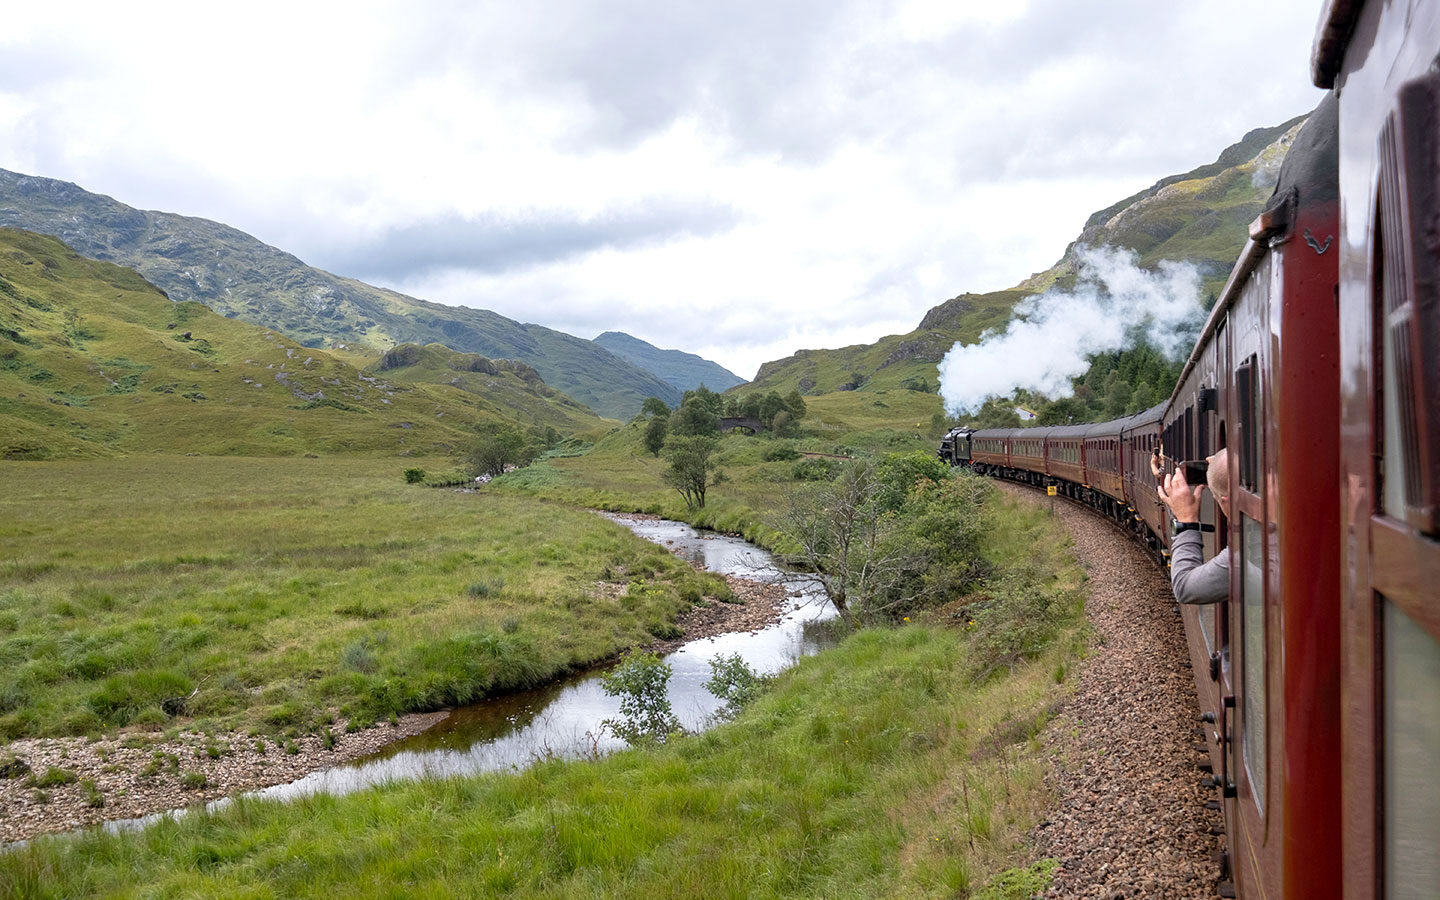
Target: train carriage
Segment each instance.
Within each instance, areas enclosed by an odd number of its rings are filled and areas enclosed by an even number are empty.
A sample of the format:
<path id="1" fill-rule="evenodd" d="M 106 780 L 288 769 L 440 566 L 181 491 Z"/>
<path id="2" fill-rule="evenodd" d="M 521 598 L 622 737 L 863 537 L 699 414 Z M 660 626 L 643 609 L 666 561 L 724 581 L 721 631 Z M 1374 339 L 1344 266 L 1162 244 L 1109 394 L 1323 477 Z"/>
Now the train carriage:
<path id="1" fill-rule="evenodd" d="M 1345 220 L 1337 236 L 1340 382 L 1340 647 L 1342 746 L 1343 879 L 1346 898 L 1440 898 L 1440 632 L 1440 307 L 1440 2 L 1326 3 L 1311 68 L 1317 85 L 1335 89 L 1341 101 L 1340 187 Z"/>
<path id="2" fill-rule="evenodd" d="M 1083 488 L 1085 472 L 1083 454 L 1083 438 L 1089 426 L 1085 425 L 1057 426 L 1031 431 L 1039 431 L 1044 444 L 1046 464 L 1045 472 L 1056 485 L 1061 493 L 1078 499 Z"/>

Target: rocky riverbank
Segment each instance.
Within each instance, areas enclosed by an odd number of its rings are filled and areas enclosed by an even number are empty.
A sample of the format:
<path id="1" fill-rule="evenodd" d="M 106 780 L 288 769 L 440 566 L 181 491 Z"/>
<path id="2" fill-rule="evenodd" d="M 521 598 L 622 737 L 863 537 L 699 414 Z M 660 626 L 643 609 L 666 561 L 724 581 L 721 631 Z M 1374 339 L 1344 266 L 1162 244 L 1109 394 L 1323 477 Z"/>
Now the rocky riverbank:
<path id="1" fill-rule="evenodd" d="M 38 738 L 11 742 L 0 756 L 0 767 L 7 776 L 0 780 L 0 841 L 13 841 L 115 819 L 133 818 L 200 803 L 242 791 L 289 782 L 311 772 L 334 766 L 371 753 L 395 740 L 420 733 L 445 717 L 445 711 L 403 716 L 395 725 L 383 724 L 346 734 L 344 721 L 337 721 L 326 734 L 303 735 L 280 743 L 234 731 L 212 734 L 184 731 L 170 736 L 142 731 L 94 741 L 83 738 Z"/>

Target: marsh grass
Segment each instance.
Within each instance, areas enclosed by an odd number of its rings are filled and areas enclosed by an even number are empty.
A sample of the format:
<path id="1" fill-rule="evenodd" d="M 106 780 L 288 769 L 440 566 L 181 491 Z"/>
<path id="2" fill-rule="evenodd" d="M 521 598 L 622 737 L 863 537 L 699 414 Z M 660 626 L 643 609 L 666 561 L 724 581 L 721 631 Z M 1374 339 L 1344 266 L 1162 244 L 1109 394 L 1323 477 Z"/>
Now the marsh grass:
<path id="1" fill-rule="evenodd" d="M 505 493 L 468 494 L 406 486 L 398 461 L 156 457 L 96 461 L 0 463 L 0 678 L 0 737 L 90 733 L 130 726 L 163 727 L 180 716 L 209 726 L 318 729 L 332 710 L 360 722 L 475 700 L 494 692 L 532 685 L 648 641 L 705 591 L 705 578 L 655 546 L 589 512 Z M 594 588 L 603 577 L 637 584 L 622 601 Z"/>
<path id="2" fill-rule="evenodd" d="M 242 800 L 216 815 L 197 813 L 135 833 L 41 840 L 0 858 L 0 895 L 42 898 L 110 893 L 119 896 L 391 896 L 401 886 L 412 895 L 455 897 L 503 893 L 518 897 L 949 897 L 978 890 L 1017 855 L 1018 841 L 1047 801 L 1042 762 L 1029 743 L 992 745 L 1013 719 L 1044 708 L 1059 690 L 1049 677 L 1058 643 L 1006 679 L 973 682 L 964 632 L 930 626 L 860 632 L 827 654 L 802 660 L 727 725 L 644 751 L 631 751 L 594 761 L 541 761 L 523 773 L 391 785 L 340 798 L 317 796 L 285 804 Z"/>
<path id="3" fill-rule="evenodd" d="M 1053 674 L 1081 654 L 1085 638 L 1077 603 L 1054 603 L 1050 626 L 998 669 L 980 663 L 987 648 L 974 629 L 942 610 L 929 623 L 863 630 L 779 675 L 728 722 L 701 734 L 675 736 L 665 744 L 586 761 L 539 760 L 525 772 L 387 785 L 339 798 L 319 795 L 283 804 L 242 799 L 216 814 L 196 813 L 134 833 L 39 839 L 25 849 L 0 856 L 0 897 L 154 896 L 385 897 L 400 892 L 417 896 L 614 897 L 1025 897 L 1044 888 L 1053 864 L 1028 858 L 1021 841 L 1050 800 L 1039 733 L 1068 689 Z M 1004 501 L 985 551 L 999 561 L 1028 547 L 1025 563 L 1053 591 L 1072 597 L 1084 581 L 1052 519 L 1032 508 Z M 992 587 L 992 597 L 1007 589 L 1003 578 Z"/>

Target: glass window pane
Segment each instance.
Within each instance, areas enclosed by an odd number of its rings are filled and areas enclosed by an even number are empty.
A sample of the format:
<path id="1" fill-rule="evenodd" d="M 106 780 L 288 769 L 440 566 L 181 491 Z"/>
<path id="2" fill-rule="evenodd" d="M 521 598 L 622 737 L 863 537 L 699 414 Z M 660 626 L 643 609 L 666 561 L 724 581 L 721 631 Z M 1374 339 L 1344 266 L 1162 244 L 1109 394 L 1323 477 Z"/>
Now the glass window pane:
<path id="1" fill-rule="evenodd" d="M 1431 900 L 1440 896 L 1440 745 L 1440 644 L 1393 603 L 1385 601 L 1383 605 L 1383 761 L 1385 897 L 1389 900 Z"/>
<path id="2" fill-rule="evenodd" d="M 1243 618 L 1243 664 L 1244 682 L 1243 711 L 1243 757 L 1254 791 L 1256 805 L 1262 807 L 1265 795 L 1266 772 L 1265 613 L 1263 586 L 1264 558 L 1263 533 L 1259 523 L 1247 515 L 1242 514 Z"/>
<path id="3" fill-rule="evenodd" d="M 1396 518 L 1405 518 L 1405 472 L 1404 443 L 1401 431 L 1400 386 L 1397 379 L 1397 359 L 1394 330 L 1381 321 L 1381 328 L 1383 336 L 1383 395 L 1381 407 L 1384 416 L 1382 445 L 1383 461 L 1381 484 L 1381 510 Z"/>

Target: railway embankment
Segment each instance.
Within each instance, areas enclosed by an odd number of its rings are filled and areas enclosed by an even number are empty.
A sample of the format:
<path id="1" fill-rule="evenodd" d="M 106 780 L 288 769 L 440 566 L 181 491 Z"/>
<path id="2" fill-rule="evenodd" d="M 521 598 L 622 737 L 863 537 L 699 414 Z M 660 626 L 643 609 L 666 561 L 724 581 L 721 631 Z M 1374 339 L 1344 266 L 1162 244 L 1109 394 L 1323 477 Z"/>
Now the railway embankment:
<path id="1" fill-rule="evenodd" d="M 1062 501 L 1054 512 L 1073 536 L 1075 557 L 1088 571 L 1090 590 L 1085 613 L 1094 632 L 1093 651 L 1080 668 L 1076 689 L 1043 736 L 1050 753 L 1055 802 L 1030 836 L 1038 856 L 1059 859 L 1047 897 L 1164 898 L 1214 898 L 1219 871 L 1213 855 L 1220 845 L 1220 814 L 1204 807 L 1209 795 L 1200 787 L 1199 755 L 1193 749 L 1198 710 L 1180 621 L 1165 577 L 1128 538 L 1087 510 Z M 1045 504 L 1045 497 L 1027 488 L 1001 483 L 1003 491 Z"/>

